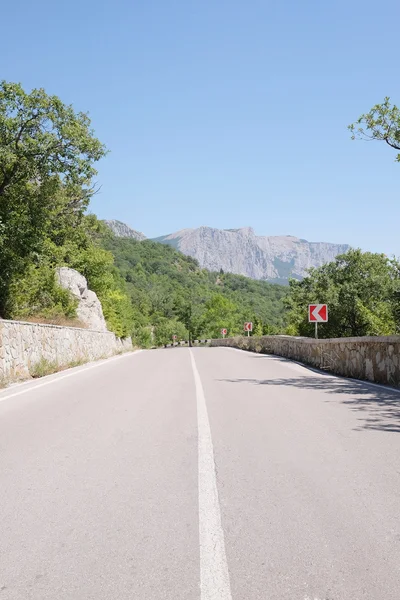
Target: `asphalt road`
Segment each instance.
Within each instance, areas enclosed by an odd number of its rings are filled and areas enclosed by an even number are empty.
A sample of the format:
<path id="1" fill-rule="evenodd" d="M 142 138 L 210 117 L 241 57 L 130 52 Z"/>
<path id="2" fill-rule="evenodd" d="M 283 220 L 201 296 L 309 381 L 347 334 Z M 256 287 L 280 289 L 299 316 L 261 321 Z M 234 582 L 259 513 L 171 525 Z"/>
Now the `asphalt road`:
<path id="1" fill-rule="evenodd" d="M 176 348 L 127 355 L 5 390 L 0 395 L 0 600 L 400 600 L 400 393 L 364 384 L 319 374 L 289 361 L 222 348 Z"/>

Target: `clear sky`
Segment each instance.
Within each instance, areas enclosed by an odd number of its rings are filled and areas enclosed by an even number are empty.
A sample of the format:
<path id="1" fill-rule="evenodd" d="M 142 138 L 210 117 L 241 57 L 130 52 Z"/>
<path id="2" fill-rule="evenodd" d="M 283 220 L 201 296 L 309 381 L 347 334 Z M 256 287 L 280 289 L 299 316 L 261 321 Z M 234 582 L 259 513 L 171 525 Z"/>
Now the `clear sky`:
<path id="1" fill-rule="evenodd" d="M 222 228 L 253 226 L 257 234 L 268 235 L 290 234 L 313 241 L 345 242 L 364 249 L 400 255 L 400 164 L 394 162 L 395 152 L 382 143 L 351 142 L 346 126 L 387 96 L 400 105 L 398 44 L 399 0 L 387 0 L 381 7 L 370 0 L 303 1 L 233 0 L 115 0 L 71 0 L 67 2 L 15 0 L 2 5 L 0 45 L 0 78 L 21 82 L 26 90 L 41 86 L 78 110 L 89 111 L 97 135 L 111 151 L 99 165 L 100 194 L 92 201 L 92 211 L 102 218 L 117 218 L 152 237 L 185 228 L 206 225 Z"/>

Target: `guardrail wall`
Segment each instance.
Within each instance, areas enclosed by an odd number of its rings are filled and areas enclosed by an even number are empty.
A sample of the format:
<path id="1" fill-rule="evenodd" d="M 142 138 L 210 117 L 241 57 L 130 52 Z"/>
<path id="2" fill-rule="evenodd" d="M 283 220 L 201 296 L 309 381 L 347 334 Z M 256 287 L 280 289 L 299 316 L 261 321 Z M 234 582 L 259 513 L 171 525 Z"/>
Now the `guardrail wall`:
<path id="1" fill-rule="evenodd" d="M 10 381 L 29 376 L 30 369 L 42 359 L 60 366 L 65 366 L 74 361 L 88 361 L 111 356 L 122 350 L 132 350 L 132 343 L 130 339 L 121 340 L 112 333 L 70 327 L 14 321 L 0 320 L 0 379 Z"/>
<path id="2" fill-rule="evenodd" d="M 340 375 L 400 387 L 400 336 L 364 337 L 314 340 L 310 338 L 300 338 L 285 336 L 265 336 L 261 337 L 242 337 L 213 340 L 210 345 L 233 347 L 256 352 L 276 355 L 292 359 Z"/>

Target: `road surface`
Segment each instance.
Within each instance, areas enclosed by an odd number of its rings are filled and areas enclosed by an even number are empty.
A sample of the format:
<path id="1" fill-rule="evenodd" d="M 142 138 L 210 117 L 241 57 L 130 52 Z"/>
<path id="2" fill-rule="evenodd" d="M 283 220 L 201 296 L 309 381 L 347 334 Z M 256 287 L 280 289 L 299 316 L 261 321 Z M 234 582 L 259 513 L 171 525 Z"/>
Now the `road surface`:
<path id="1" fill-rule="evenodd" d="M 400 600 L 400 395 L 393 391 L 317 373 L 287 360 L 220 348 L 177 348 L 142 352 L 83 367 L 0 392 L 0 600 Z"/>

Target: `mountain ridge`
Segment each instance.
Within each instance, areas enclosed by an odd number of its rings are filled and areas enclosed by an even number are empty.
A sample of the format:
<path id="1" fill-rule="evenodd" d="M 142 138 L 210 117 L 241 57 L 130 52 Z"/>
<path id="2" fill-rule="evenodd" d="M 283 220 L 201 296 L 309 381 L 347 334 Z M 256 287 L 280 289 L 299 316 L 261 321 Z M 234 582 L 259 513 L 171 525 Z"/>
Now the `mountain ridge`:
<path id="1" fill-rule="evenodd" d="M 290 235 L 278 236 L 257 236 L 252 227 L 246 227 L 235 229 L 219 229 L 202 226 L 196 229 L 183 229 L 173 233 L 155 238 L 157 242 L 171 245 L 185 254 L 197 259 L 201 266 L 212 271 L 221 270 L 250 277 L 254 279 L 264 279 L 272 282 L 281 283 L 287 282 L 290 277 L 301 279 L 306 275 L 307 269 L 320 266 L 333 260 L 339 254 L 345 253 L 351 246 L 344 244 L 337 244 L 325 242 L 310 242 L 302 238 Z"/>
<path id="2" fill-rule="evenodd" d="M 223 271 L 245 276 L 258 280 L 265 280 L 275 283 L 286 284 L 289 278 L 301 279 L 307 274 L 307 270 L 312 267 L 319 267 L 334 260 L 337 255 L 344 253 L 351 247 L 347 244 L 338 244 L 326 242 L 310 242 L 302 238 L 290 235 L 274 236 L 258 236 L 251 226 L 232 229 L 219 229 L 206 226 L 201 226 L 197 228 L 185 228 L 163 236 L 152 238 L 152 241 L 169 245 L 186 255 L 197 259 L 201 267 L 205 268 L 211 271 Z M 134 237 L 124 235 L 121 226 L 117 235 L 121 237 Z"/>

